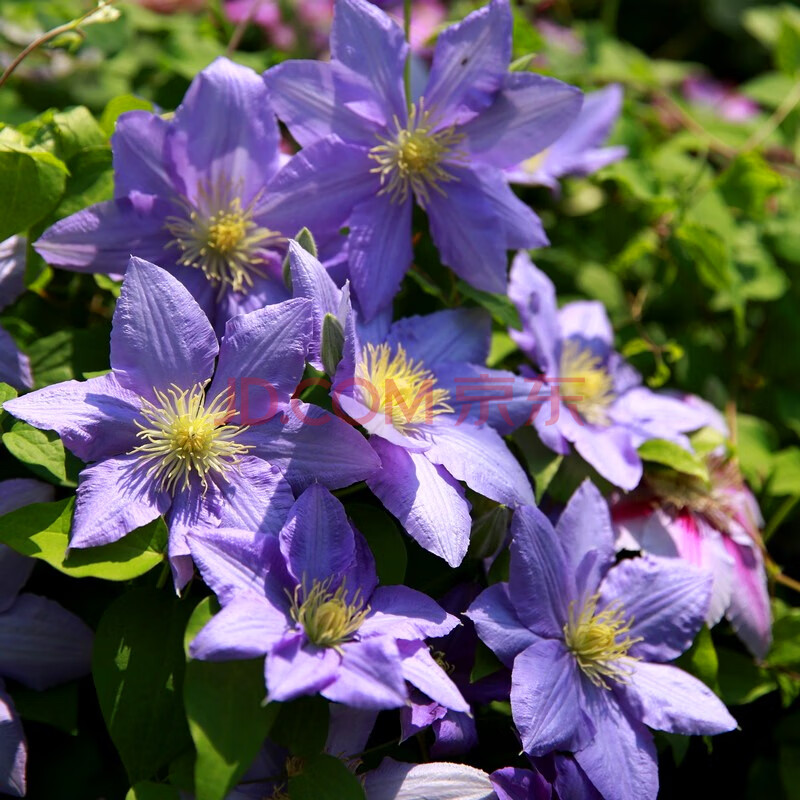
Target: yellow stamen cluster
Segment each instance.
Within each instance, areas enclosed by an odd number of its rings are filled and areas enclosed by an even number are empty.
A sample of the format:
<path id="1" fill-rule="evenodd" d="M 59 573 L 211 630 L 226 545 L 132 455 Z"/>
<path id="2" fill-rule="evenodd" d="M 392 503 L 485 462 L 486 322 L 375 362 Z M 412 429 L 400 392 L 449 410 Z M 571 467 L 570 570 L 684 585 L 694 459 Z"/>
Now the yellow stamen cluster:
<path id="1" fill-rule="evenodd" d="M 424 108 L 424 101 L 420 99 L 419 104 L 412 105 L 405 128 L 396 115 L 393 120 L 395 133 L 389 137 L 377 136 L 381 144 L 372 148 L 368 156 L 378 163 L 371 171 L 380 175 L 382 194 L 389 194 L 396 202 L 404 202 L 412 190 L 421 208 L 425 208 L 430 200 L 430 190 L 435 191 L 442 195 L 446 194 L 441 185 L 458 179 L 443 165 L 445 161 L 458 163 L 464 161 L 467 156 L 457 148 L 465 135 L 455 132 L 454 126 L 438 129 L 430 111 Z"/>
<path id="2" fill-rule="evenodd" d="M 431 372 L 408 357 L 402 345 L 398 345 L 394 355 L 390 346 L 386 344 L 375 345 L 370 344 L 362 349 L 362 360 L 357 371 L 362 402 L 374 412 L 383 414 L 388 422 L 401 432 L 406 433 L 415 426 L 430 421 L 434 416 L 454 411 L 448 403 L 449 391 L 436 387 L 436 380 Z"/>
<path id="3" fill-rule="evenodd" d="M 331 588 L 334 577 L 321 581 L 315 579 L 310 590 L 306 591 L 304 586 L 297 587 L 292 598 L 291 616 L 297 625 L 303 629 L 309 641 L 320 647 L 339 649 L 342 644 L 352 639 L 369 612 L 369 606 L 365 605 L 358 592 L 348 601 L 346 588 L 343 582 L 334 592 Z"/>
<path id="4" fill-rule="evenodd" d="M 627 655 L 633 643 L 641 641 L 641 637 L 630 638 L 629 633 L 633 620 L 626 618 L 621 605 L 611 604 L 598 613 L 597 606 L 600 595 L 594 594 L 587 599 L 579 614 L 575 615 L 574 602 L 570 604 L 568 622 L 563 629 L 566 645 L 576 658 L 580 668 L 593 684 L 602 688 L 610 688 L 608 680 L 624 683 L 628 681 L 630 662 L 639 660 Z"/>
<path id="5" fill-rule="evenodd" d="M 231 398 L 228 389 L 222 392 L 207 406 L 204 384 L 198 384 L 188 390 L 182 390 L 174 384 L 166 393 L 155 389 L 156 403 L 143 399 L 141 412 L 144 422 L 134 421 L 140 430 L 136 437 L 146 442 L 130 451 L 138 455 L 141 466 L 147 470 L 146 475 L 158 482 L 160 488 L 172 493 L 179 488 L 188 488 L 193 473 L 198 477 L 205 489 L 208 485 L 208 475 L 223 475 L 237 464 L 240 456 L 246 454 L 252 447 L 236 443 L 235 438 L 247 428 L 226 423 L 235 412 L 231 405 Z"/>
<path id="6" fill-rule="evenodd" d="M 265 251 L 279 247 L 286 241 L 280 234 L 258 225 L 254 218 L 254 210 L 259 198 L 255 197 L 248 206 L 244 207 L 235 187 L 227 181 L 211 189 L 200 184 L 194 204 L 184 197 L 180 201 L 186 213 L 182 216 L 172 216 L 167 219 L 166 228 L 174 238 L 169 244 L 180 248 L 179 264 L 201 269 L 211 283 L 216 286 L 220 295 L 228 289 L 238 292 L 246 292 L 254 286 L 253 276 L 264 276 L 264 266 L 267 262 Z"/>
<path id="7" fill-rule="evenodd" d="M 699 477 L 665 470 L 652 470 L 647 477 L 647 482 L 662 502 L 678 511 L 689 511 L 704 516 L 717 530 L 727 531 L 732 521 L 736 517 L 737 511 L 731 496 L 726 490 L 727 484 L 722 476 L 719 483 L 710 486 Z"/>
<path id="8" fill-rule="evenodd" d="M 585 420 L 591 424 L 604 426 L 609 424 L 607 410 L 616 398 L 612 378 L 600 358 L 571 338 L 563 344 L 560 367 L 560 377 L 567 381 L 562 388 L 562 393 L 566 396 L 581 398 L 573 404 Z"/>

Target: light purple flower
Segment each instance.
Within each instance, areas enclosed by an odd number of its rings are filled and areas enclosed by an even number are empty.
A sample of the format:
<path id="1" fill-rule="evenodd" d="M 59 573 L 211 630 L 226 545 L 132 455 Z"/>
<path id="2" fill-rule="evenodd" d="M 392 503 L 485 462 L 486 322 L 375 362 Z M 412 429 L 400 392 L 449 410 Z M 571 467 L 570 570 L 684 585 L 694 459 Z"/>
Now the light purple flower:
<path id="1" fill-rule="evenodd" d="M 10 678 L 36 690 L 42 690 L 88 674 L 91 665 L 92 632 L 79 618 L 51 600 L 32 594 L 19 594 L 34 566 L 34 561 L 0 544 L 0 676 Z M 0 792 L 18 797 L 25 795 L 27 750 L 22 726 L 12 700 L 0 678 Z M 52 499 L 53 487 L 30 479 L 11 479 L 0 482 L 0 516 L 32 503 L 46 502 Z"/>
<path id="2" fill-rule="evenodd" d="M 337 172 L 339 184 L 325 200 L 341 213 L 341 223 L 349 225 L 349 275 L 360 312 L 366 322 L 388 306 L 412 260 L 411 219 L 415 201 L 427 211 L 431 232 L 443 262 L 475 287 L 488 291 L 506 292 L 506 250 L 545 245 L 547 240 L 537 216 L 513 194 L 502 171 L 549 146 L 576 117 L 581 103 L 580 91 L 555 80 L 530 73 L 509 73 L 512 19 L 507 0 L 496 0 L 439 34 L 427 83 L 418 96 L 406 98 L 402 75 L 409 50 L 400 27 L 382 11 L 364 0 L 337 0 L 331 39 L 332 62 L 289 61 L 270 69 L 265 76 L 275 110 L 304 149 L 300 155 L 313 171 Z"/>
<path id="3" fill-rule="evenodd" d="M 48 263 L 77 271 L 122 273 L 131 254 L 164 266 L 187 287 L 221 334 L 228 318 L 288 298 L 280 269 L 287 239 L 307 225 L 319 239 L 338 230 L 332 226 L 328 198 L 333 187 L 326 185 L 325 172 L 316 168 L 312 174 L 302 160 L 294 160 L 282 170 L 278 127 L 261 77 L 249 69 L 220 57 L 194 79 L 182 103 L 170 121 L 150 112 L 134 111 L 120 116 L 112 142 L 115 176 L 115 199 L 92 206 L 54 224 L 34 245 Z M 290 177 L 291 189 L 285 187 L 285 178 Z"/>
<path id="4" fill-rule="evenodd" d="M 378 468 L 377 459 L 360 433 L 321 409 L 290 399 L 304 371 L 312 305 L 306 300 L 291 300 L 230 319 L 220 346 L 206 316 L 182 284 L 160 267 L 132 258 L 114 314 L 111 342 L 111 373 L 82 382 L 71 381 L 50 386 L 5 404 L 6 410 L 36 427 L 57 430 L 67 448 L 89 465 L 81 473 L 70 547 L 81 548 L 109 543 L 165 514 L 170 528 L 169 555 L 178 588 L 192 575 L 187 537 L 196 527 L 235 526 L 277 534 L 294 500 L 290 484 L 299 490 L 314 480 L 335 488 L 360 480 Z"/>
<path id="5" fill-rule="evenodd" d="M 709 108 L 721 117 L 731 122 L 744 122 L 751 119 L 759 113 L 759 106 L 755 101 L 740 93 L 733 86 L 706 76 L 689 76 L 683 83 L 683 93 L 687 100 L 695 104 Z"/>
<path id="6" fill-rule="evenodd" d="M 612 516 L 618 536 L 617 545 L 620 549 L 637 550 L 669 557 L 680 557 L 714 575 L 711 600 L 706 617 L 707 624 L 712 627 L 725 615 L 741 639 L 757 658 L 765 658 L 771 643 L 771 614 L 760 532 L 763 522 L 756 499 L 744 483 L 734 463 L 716 455 L 708 458 L 710 485 L 696 477 L 665 470 L 654 470 L 646 473 L 642 488 L 631 496 L 619 499 L 612 507 Z"/>
<path id="7" fill-rule="evenodd" d="M 570 444 L 601 476 L 622 489 L 631 490 L 637 486 L 642 476 L 642 463 L 636 449 L 644 442 L 654 438 L 667 439 L 690 448 L 684 433 L 702 427 L 707 420 L 703 411 L 666 394 L 655 393 L 641 385 L 641 377 L 614 349 L 613 331 L 602 303 L 594 301 L 577 301 L 558 309 L 553 285 L 549 278 L 534 265 L 526 253 L 520 251 L 512 265 L 509 295 L 519 311 L 523 331 L 511 330 L 510 335 L 540 370 L 544 394 L 533 422 L 544 444 L 551 449 L 566 456 L 570 451 Z M 555 404 L 547 398 L 558 393 L 563 400 Z"/>
<path id="8" fill-rule="evenodd" d="M 577 118 L 561 136 L 549 147 L 506 171 L 506 176 L 512 183 L 546 186 L 554 190 L 558 189 L 558 179 L 565 176 L 586 176 L 627 155 L 627 148 L 621 146 L 603 147 L 621 111 L 623 96 L 622 86 L 613 84 L 601 90 L 586 94 L 583 106 Z"/>
<path id="9" fill-rule="evenodd" d="M 191 540 L 192 553 L 205 580 L 218 596 L 223 607 L 198 635 L 191 645 L 191 657 L 210 660 L 265 657 L 265 676 L 269 700 L 281 702 L 316 692 L 333 701 L 364 709 L 396 708 L 408 702 L 407 681 L 448 707 L 465 712 L 469 708 L 450 679 L 435 662 L 424 640 L 447 633 L 459 622 L 428 597 L 405 586 L 378 587 L 374 561 L 365 540 L 351 525 L 340 502 L 322 487 L 313 484 L 297 500 L 279 536 L 256 536 L 245 531 L 222 530 L 197 533 Z"/>
<path id="10" fill-rule="evenodd" d="M 24 237 L 13 236 L 0 243 L 0 311 L 14 302 L 25 290 L 24 282 L 26 241 Z M 0 327 L 0 382 L 5 382 L 18 389 L 31 388 L 33 384 L 28 357 L 20 352 L 11 336 Z"/>
<path id="11" fill-rule="evenodd" d="M 525 751 L 536 757 L 556 750 L 573 752 L 577 763 L 606 800 L 648 800 L 657 796 L 658 776 L 654 744 L 646 726 L 675 733 L 712 735 L 737 727 L 721 701 L 703 683 L 668 663 L 687 649 L 703 623 L 710 596 L 711 576 L 677 560 L 647 556 L 614 564 L 615 545 L 607 504 L 594 486 L 586 481 L 570 500 L 555 528 L 537 508 L 523 507 L 513 515 L 510 582 L 492 585 L 467 611 L 482 639 L 506 665 L 513 665 L 511 700 L 513 717 Z"/>

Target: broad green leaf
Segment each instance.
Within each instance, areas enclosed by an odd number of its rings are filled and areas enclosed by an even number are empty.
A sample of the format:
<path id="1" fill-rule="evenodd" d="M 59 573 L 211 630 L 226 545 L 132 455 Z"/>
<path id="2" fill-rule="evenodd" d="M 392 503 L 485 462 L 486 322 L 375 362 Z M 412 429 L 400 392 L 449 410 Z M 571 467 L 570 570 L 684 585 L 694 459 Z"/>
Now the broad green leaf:
<path id="1" fill-rule="evenodd" d="M 9 431 L 2 434 L 2 440 L 9 452 L 39 477 L 61 486 L 72 487 L 77 486 L 77 474 L 80 468 L 80 463 L 66 451 L 56 431 L 46 431 L 35 428 L 20 420 L 14 423 Z"/>
<path id="2" fill-rule="evenodd" d="M 772 470 L 773 455 L 778 445 L 778 437 L 772 425 L 764 420 L 748 415 L 738 414 L 736 418 L 736 448 L 741 468 L 744 476 L 748 482 L 756 491 L 760 491 Z"/>
<path id="3" fill-rule="evenodd" d="M 122 114 L 131 111 L 141 110 L 148 111 L 153 111 L 153 104 L 145 99 L 129 94 L 125 94 L 111 99 L 106 106 L 101 116 L 100 125 L 106 135 L 110 137 L 114 132 L 117 121 Z"/>
<path id="4" fill-rule="evenodd" d="M 730 254 L 724 239 L 716 232 L 710 228 L 688 222 L 681 225 L 675 232 L 675 239 L 681 245 L 688 260 L 693 264 L 702 283 L 712 290 L 718 291 L 730 288 L 733 282 L 733 271 Z"/>
<path id="5" fill-rule="evenodd" d="M 517 345 L 505 331 L 493 331 L 491 338 L 490 352 L 487 361 L 487 366 L 491 367 L 495 367 L 507 357 L 517 350 Z"/>
<path id="6" fill-rule="evenodd" d="M 365 800 L 364 790 L 360 782 L 341 760 L 326 754 L 319 754 L 304 761 L 301 773 L 289 779 L 289 797 L 293 800 Z"/>
<path id="7" fill-rule="evenodd" d="M 669 467 L 679 472 L 697 477 L 704 481 L 709 481 L 708 470 L 703 460 L 697 455 L 686 450 L 676 443 L 661 439 L 652 439 L 643 443 L 638 449 L 639 456 L 643 461 L 652 462 Z"/>
<path id="8" fill-rule="evenodd" d="M 718 674 L 718 683 L 722 700 L 728 705 L 742 705 L 750 703 L 767 694 L 777 689 L 777 683 L 768 671 L 758 666 L 751 657 L 742 654 L 736 651 L 725 648 L 718 648 L 719 669 Z"/>
<path id="9" fill-rule="evenodd" d="M 287 748 L 292 755 L 308 758 L 321 753 L 327 741 L 329 726 L 329 703 L 319 695 L 301 697 L 288 703 L 279 704 L 279 713 L 270 735 L 271 739 Z"/>
<path id="10" fill-rule="evenodd" d="M 477 303 L 488 311 L 496 322 L 505 327 L 520 329 L 521 325 L 517 311 L 512 302 L 504 295 L 490 293 L 479 290 L 460 279 L 457 283 L 457 289 L 461 294 Z"/>
<path id="11" fill-rule="evenodd" d="M 676 664 L 702 681 L 713 690 L 718 692 L 718 673 L 719 665 L 717 653 L 708 627 L 704 626 L 697 635 L 690 649 L 677 660 Z"/>
<path id="12" fill-rule="evenodd" d="M 18 714 L 24 719 L 47 724 L 59 729 L 73 736 L 78 734 L 78 683 L 73 681 L 42 691 L 37 691 L 20 685 L 15 687 L 11 694 Z"/>
<path id="13" fill-rule="evenodd" d="M 59 202 L 65 188 L 67 169 L 63 162 L 45 150 L 33 150 L 0 143 L 0 185 L 4 188 L 0 196 L 0 242 L 14 234 L 25 231 L 42 218 Z"/>
<path id="14" fill-rule="evenodd" d="M 197 753 L 194 772 L 195 794 L 197 800 L 222 800 L 240 779 L 255 758 L 277 715 L 279 706 L 275 704 L 264 705 L 265 689 L 262 659 L 242 661 L 210 662 L 191 660 L 187 663 L 183 692 L 187 720 Z M 188 628 L 193 630 L 209 618 L 210 603 L 202 601 L 189 623 Z"/>
<path id="15" fill-rule="evenodd" d="M 559 469 L 564 459 L 562 455 L 555 453 L 544 445 L 532 427 L 528 426 L 518 429 L 511 437 L 520 450 L 530 474 L 533 479 L 537 503 L 540 501 Z"/>
<path id="16" fill-rule="evenodd" d="M 52 113 L 52 121 L 58 142 L 57 156 L 66 163 L 81 151 L 100 146 L 107 146 L 108 137 L 88 109 L 82 106 L 78 106 L 65 111 Z"/>
<path id="17" fill-rule="evenodd" d="M 795 496 L 800 495 L 800 448 L 793 446 L 775 454 L 772 463 L 772 472 L 765 491 L 769 494 L 775 496 L 784 496 L 788 495 Z"/>
<path id="18" fill-rule="evenodd" d="M 128 591 L 113 602 L 100 620 L 95 639 L 92 669 L 99 704 L 110 735 L 119 753 L 132 784 L 152 777 L 191 744 L 181 701 L 185 663 L 182 644 L 186 623 L 192 609 L 190 601 L 176 597 L 172 586 L 163 589 L 139 588 Z"/>
<path id="19" fill-rule="evenodd" d="M 0 541 L 22 554 L 45 561 L 59 571 L 76 578 L 93 577 L 114 581 L 126 581 L 144 574 L 164 562 L 167 536 L 165 525 L 161 519 L 132 532 L 118 541 L 98 547 L 71 550 L 67 556 L 74 505 L 74 498 L 54 502 L 32 504 L 0 517 Z"/>
<path id="20" fill-rule="evenodd" d="M 8 431 L 18 421 L 2 408 L 3 404 L 7 401 L 13 399 L 18 396 L 18 391 L 6 383 L 0 382 L 0 432 Z"/>
<path id="21" fill-rule="evenodd" d="M 124 800 L 181 800 L 179 792 L 175 787 L 165 784 L 159 784 L 147 781 L 138 783 L 130 789 Z"/>
<path id="22" fill-rule="evenodd" d="M 742 210 L 749 218 L 761 220 L 765 217 L 767 210 L 766 206 L 767 198 L 781 188 L 783 181 L 779 174 L 772 170 L 762 157 L 756 153 L 747 153 L 737 158 L 718 179 L 718 188 L 726 202 L 731 206 Z"/>
<path id="23" fill-rule="evenodd" d="M 407 562 L 407 553 L 404 538 L 394 519 L 382 509 L 364 504 L 352 504 L 347 507 L 347 511 L 357 529 L 363 534 L 369 545 L 375 559 L 377 571 L 381 584 L 403 584 Z"/>
<path id="24" fill-rule="evenodd" d="M 800 665 L 800 608 L 794 608 L 776 604 L 772 631 L 773 639 L 772 646 L 766 660 L 770 666 L 797 669 Z"/>
<path id="25" fill-rule="evenodd" d="M 56 383 L 78 378 L 85 373 L 108 368 L 109 350 L 109 328 L 103 326 L 90 329 L 75 330 L 65 329 L 36 341 L 28 348 L 36 389 Z"/>

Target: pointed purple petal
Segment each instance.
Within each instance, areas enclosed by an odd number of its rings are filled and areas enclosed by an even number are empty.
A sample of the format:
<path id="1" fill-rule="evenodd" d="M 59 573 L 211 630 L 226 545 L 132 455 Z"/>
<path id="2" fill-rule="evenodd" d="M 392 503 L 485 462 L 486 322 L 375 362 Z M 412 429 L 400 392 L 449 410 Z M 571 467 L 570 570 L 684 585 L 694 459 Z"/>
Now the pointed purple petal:
<path id="1" fill-rule="evenodd" d="M 165 142 L 170 123 L 156 114 L 146 111 L 137 110 L 124 113 L 117 120 L 114 133 L 111 138 L 115 177 L 115 195 L 119 197 L 127 196 L 130 192 L 138 192 L 168 199 L 176 193 L 176 187 L 169 171 Z"/>
<path id="2" fill-rule="evenodd" d="M 368 485 L 383 504 L 401 523 L 405 529 L 421 546 L 444 559 L 453 568 L 462 562 L 468 548 L 471 523 L 468 504 L 462 487 L 444 468 L 434 465 L 422 454 L 410 452 L 374 436 L 370 442 L 381 459 L 382 468 L 367 480 Z"/>
<path id="3" fill-rule="evenodd" d="M 30 389 L 33 385 L 33 381 L 28 357 L 20 351 L 15 342 L 8 332 L 0 328 L 0 382 L 6 383 L 19 390 Z"/>
<path id="4" fill-rule="evenodd" d="M 404 678 L 422 692 L 436 702 L 447 708 L 458 712 L 467 713 L 471 710 L 469 705 L 453 682 L 434 659 L 426 643 L 399 641 L 400 652 L 403 657 L 402 670 Z"/>
<path id="5" fill-rule="evenodd" d="M 613 348 L 614 338 L 613 330 L 606 311 L 602 303 L 598 301 L 576 301 L 566 305 L 559 310 L 558 317 L 563 338 L 575 337 L 584 342 L 591 344 L 594 350 L 599 354 L 607 352 Z"/>
<path id="6" fill-rule="evenodd" d="M 360 630 L 362 637 L 378 634 L 390 635 L 397 639 L 405 639 L 410 640 L 444 636 L 460 624 L 457 618 L 449 614 L 437 603 L 426 595 L 404 585 L 378 587 L 369 600 L 370 614 L 364 621 Z"/>
<path id="7" fill-rule="evenodd" d="M 23 797 L 26 792 L 26 779 L 27 747 L 21 721 L 16 711 L 11 697 L 4 691 L 0 681 L 0 791 L 15 797 Z"/>
<path id="8" fill-rule="evenodd" d="M 565 437 L 573 442 L 575 449 L 586 462 L 596 469 L 601 476 L 616 486 L 630 492 L 637 487 L 643 474 L 642 463 L 630 432 L 621 426 L 606 428 L 594 426 L 587 423 L 580 425 L 572 419 L 566 419 L 572 412 L 562 406 L 560 411 L 564 424 L 558 426 Z"/>
<path id="9" fill-rule="evenodd" d="M 298 634 L 286 639 L 271 649 L 267 656 L 265 672 L 269 701 L 285 702 L 304 695 L 315 694 L 329 686 L 335 681 L 341 665 L 342 657 L 334 648 L 315 648 L 310 645 L 304 645 L 304 635 Z"/>

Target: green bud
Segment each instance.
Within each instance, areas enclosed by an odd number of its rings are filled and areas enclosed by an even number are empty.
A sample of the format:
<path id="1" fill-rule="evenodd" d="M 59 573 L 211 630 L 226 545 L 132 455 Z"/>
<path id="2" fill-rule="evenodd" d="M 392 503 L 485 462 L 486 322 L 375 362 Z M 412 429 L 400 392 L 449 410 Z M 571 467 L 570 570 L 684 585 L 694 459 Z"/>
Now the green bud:
<path id="1" fill-rule="evenodd" d="M 300 246 L 314 257 L 318 257 L 318 252 L 315 240 L 308 228 L 304 227 L 296 234 L 295 239 Z"/>
<path id="2" fill-rule="evenodd" d="M 321 340 L 321 359 L 327 375 L 333 376 L 342 357 L 344 342 L 344 331 L 342 325 L 334 315 L 327 313 L 324 318 L 323 322 Z"/>

